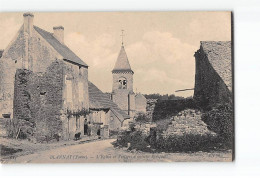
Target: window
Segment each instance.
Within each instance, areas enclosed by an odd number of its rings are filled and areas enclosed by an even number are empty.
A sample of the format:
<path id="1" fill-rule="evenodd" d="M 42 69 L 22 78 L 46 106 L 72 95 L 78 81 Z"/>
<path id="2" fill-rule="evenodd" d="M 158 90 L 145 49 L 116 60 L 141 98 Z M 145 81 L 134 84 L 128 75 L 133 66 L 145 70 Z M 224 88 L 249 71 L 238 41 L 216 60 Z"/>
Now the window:
<path id="1" fill-rule="evenodd" d="M 66 101 L 70 103 L 72 103 L 72 81 L 70 80 L 66 80 Z"/>
<path id="2" fill-rule="evenodd" d="M 79 88 L 78 87 L 79 93 L 79 101 L 82 102 L 84 101 L 84 87 L 83 82 L 79 82 L 78 84 Z"/>
<path id="3" fill-rule="evenodd" d="M 124 78 L 122 77 L 118 80 L 119 84 L 119 89 L 127 89 L 127 80 Z"/>
<path id="4" fill-rule="evenodd" d="M 80 127 L 80 117 L 78 116 L 76 116 L 76 129 L 79 129 Z"/>
<path id="5" fill-rule="evenodd" d="M 83 68 L 81 67 L 79 67 L 79 76 L 82 76 L 83 74 Z"/>

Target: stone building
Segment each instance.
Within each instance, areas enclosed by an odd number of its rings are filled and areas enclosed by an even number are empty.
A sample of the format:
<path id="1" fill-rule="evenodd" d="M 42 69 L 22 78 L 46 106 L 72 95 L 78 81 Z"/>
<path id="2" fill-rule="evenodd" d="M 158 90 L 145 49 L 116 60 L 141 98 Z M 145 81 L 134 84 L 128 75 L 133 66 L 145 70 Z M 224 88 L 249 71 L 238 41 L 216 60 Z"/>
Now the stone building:
<path id="1" fill-rule="evenodd" d="M 219 103 L 231 103 L 233 98 L 232 87 L 232 74 L 231 41 L 202 41 L 199 50 L 195 53 L 196 65 L 195 85 L 194 94 L 194 99 L 199 102 L 201 106 L 213 106 Z"/>
<path id="2" fill-rule="evenodd" d="M 112 91 L 111 98 L 113 102 L 114 102 L 125 112 L 132 118 L 134 117 L 137 112 L 144 112 L 143 108 L 144 109 L 146 109 L 146 100 L 144 96 L 140 94 L 136 96 L 133 90 L 133 76 L 134 72 L 131 68 L 123 43 L 122 44 L 121 49 L 119 53 L 118 57 L 113 70 L 112 71 L 113 78 Z M 137 103 L 136 101 L 137 98 Z"/>
<path id="3" fill-rule="evenodd" d="M 74 138 L 74 134 L 78 132 L 84 133 L 84 118 L 87 114 L 89 110 L 88 75 L 88 65 L 86 64 L 64 44 L 64 27 L 58 26 L 53 28 L 53 33 L 48 32 L 34 25 L 33 21 L 34 15 L 30 13 L 24 13 L 24 23 L 20 28 L 16 35 L 2 54 L 0 61 L 0 115 L 5 114 L 11 114 L 12 118 L 31 121 L 35 127 L 37 140 L 40 140 L 47 136 L 51 138 L 55 135 L 59 135 L 63 139 L 70 139 Z"/>
<path id="4" fill-rule="evenodd" d="M 86 120 L 85 124 L 91 124 L 95 126 L 92 131 L 92 135 L 96 135 L 98 132 L 98 130 L 105 131 L 108 129 L 108 133 L 110 131 L 118 131 L 123 125 L 124 127 L 124 121 L 130 118 L 127 114 L 123 111 L 105 94 L 93 84 L 94 83 L 89 82 L 89 93 L 90 105 L 89 110 L 90 108 L 90 114 Z M 86 125 L 84 133 L 87 133 L 88 128 Z"/>
<path id="5" fill-rule="evenodd" d="M 136 111 L 140 113 L 146 113 L 147 101 L 145 97 L 145 96 L 140 93 L 137 93 L 135 96 L 135 103 Z"/>

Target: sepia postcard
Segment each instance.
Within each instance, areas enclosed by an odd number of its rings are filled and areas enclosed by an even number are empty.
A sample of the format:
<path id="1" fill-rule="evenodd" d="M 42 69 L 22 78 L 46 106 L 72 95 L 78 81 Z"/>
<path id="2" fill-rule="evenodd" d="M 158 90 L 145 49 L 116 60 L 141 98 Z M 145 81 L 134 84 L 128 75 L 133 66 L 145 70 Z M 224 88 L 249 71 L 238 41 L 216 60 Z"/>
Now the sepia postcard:
<path id="1" fill-rule="evenodd" d="M 0 148 L 1 152 L 0 161 L 4 164 L 29 163 L 101 163 L 124 162 L 232 162 L 234 158 L 234 97 L 232 12 L 207 11 L 199 12 L 78 12 L 42 13 L 34 12 L 0 13 Z"/>

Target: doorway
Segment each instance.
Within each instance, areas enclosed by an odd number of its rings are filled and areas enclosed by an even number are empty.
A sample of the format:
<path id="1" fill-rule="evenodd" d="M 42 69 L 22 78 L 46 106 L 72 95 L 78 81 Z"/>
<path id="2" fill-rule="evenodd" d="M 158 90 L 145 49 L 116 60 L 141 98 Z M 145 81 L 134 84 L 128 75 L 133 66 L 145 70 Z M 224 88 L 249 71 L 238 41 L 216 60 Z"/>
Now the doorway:
<path id="1" fill-rule="evenodd" d="M 88 119 L 85 119 L 84 124 L 84 135 L 88 135 L 89 126 L 87 120 Z"/>

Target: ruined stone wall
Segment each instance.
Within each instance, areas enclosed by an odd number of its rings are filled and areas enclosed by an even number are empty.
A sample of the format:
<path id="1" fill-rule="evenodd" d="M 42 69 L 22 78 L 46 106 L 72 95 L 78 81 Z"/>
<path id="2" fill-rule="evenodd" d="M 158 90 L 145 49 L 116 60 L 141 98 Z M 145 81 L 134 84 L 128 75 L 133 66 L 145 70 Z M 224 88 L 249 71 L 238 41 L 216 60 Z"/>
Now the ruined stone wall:
<path id="1" fill-rule="evenodd" d="M 230 103 L 232 100 L 231 93 L 223 81 L 213 68 L 209 62 L 206 55 L 205 54 L 201 48 L 195 55 L 196 61 L 196 68 L 195 83 L 194 98 L 202 108 L 206 107 L 213 106 L 219 103 Z"/>
<path id="2" fill-rule="evenodd" d="M 87 114 L 89 105 L 88 98 L 88 94 L 87 69 L 80 70 L 82 74 L 79 74 L 79 67 L 74 65 L 72 67 L 61 60 L 56 60 L 47 68 L 45 73 L 35 73 L 31 71 L 19 69 L 16 74 L 14 97 L 14 117 L 17 119 L 27 120 L 35 123 L 36 130 L 35 137 L 40 141 L 44 140 L 46 136 L 52 137 L 56 134 L 58 134 L 65 140 L 74 138 L 75 133 L 81 132 L 82 136 L 84 133 L 84 120 Z M 70 80 L 73 80 L 73 100 L 71 105 L 66 102 L 66 93 L 65 78 L 70 75 Z M 81 81 L 86 86 L 83 86 L 83 100 L 79 100 L 78 82 Z"/>
<path id="3" fill-rule="evenodd" d="M 35 124 L 35 132 L 34 137 L 40 142 L 46 140 L 47 137 L 52 139 L 55 134 L 62 135 L 62 122 L 60 116 L 61 116 L 62 102 L 62 85 L 63 81 L 62 72 L 62 67 L 55 64 L 45 73 L 34 73 L 31 71 L 22 69 L 18 69 L 15 78 L 14 104 L 14 120 L 20 120 L 20 119 L 29 121 Z M 51 68 L 55 69 L 53 72 L 51 69 Z"/>
<path id="4" fill-rule="evenodd" d="M 186 134 L 201 135 L 215 135 L 217 134 L 213 132 L 208 129 L 207 124 L 202 121 L 201 118 L 201 112 L 198 110 L 187 109 L 180 112 L 177 115 L 173 116 L 170 118 L 171 122 L 167 127 L 167 128 L 164 132 L 163 130 L 163 135 L 164 137 L 173 136 L 181 136 Z"/>

